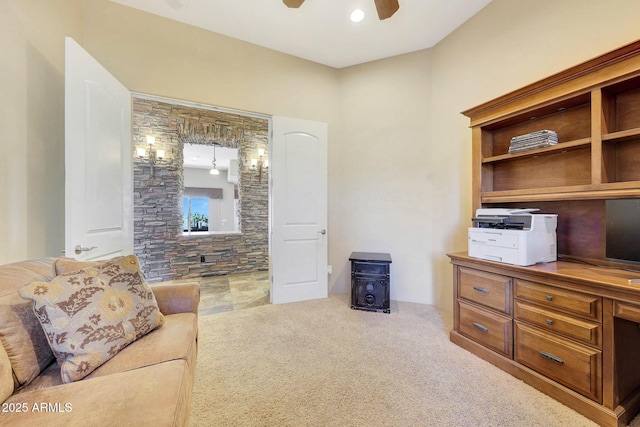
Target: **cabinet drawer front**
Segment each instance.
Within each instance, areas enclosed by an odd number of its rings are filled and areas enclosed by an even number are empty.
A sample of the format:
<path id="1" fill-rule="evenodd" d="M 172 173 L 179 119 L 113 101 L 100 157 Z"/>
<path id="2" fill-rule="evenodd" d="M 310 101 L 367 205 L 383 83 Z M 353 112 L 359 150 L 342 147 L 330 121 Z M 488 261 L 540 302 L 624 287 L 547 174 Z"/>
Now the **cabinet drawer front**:
<path id="1" fill-rule="evenodd" d="M 509 277 L 467 268 L 463 267 L 458 267 L 458 292 L 460 297 L 494 309 L 507 314 L 511 314 L 511 280 Z"/>
<path id="2" fill-rule="evenodd" d="M 640 307 L 635 305 L 614 301 L 614 316 L 628 320 L 636 323 L 640 323 Z"/>
<path id="3" fill-rule="evenodd" d="M 583 343 L 601 348 L 602 327 L 599 324 L 569 316 L 519 301 L 514 301 L 514 319 L 525 321 L 548 331 L 560 334 L 566 337 L 581 341 Z"/>
<path id="4" fill-rule="evenodd" d="M 544 332 L 540 330 L 515 322 L 515 339 L 514 360 L 560 383 L 597 402 L 602 404 L 602 387 L 601 352 L 592 348 L 584 346 Z"/>
<path id="5" fill-rule="evenodd" d="M 557 288 L 523 280 L 515 279 L 515 297 L 548 307 L 556 309 L 560 311 L 592 319 L 601 323 L 602 299 L 598 297 Z"/>
<path id="6" fill-rule="evenodd" d="M 512 320 L 508 318 L 458 301 L 460 318 L 460 333 L 501 354 L 511 358 L 512 356 Z"/>

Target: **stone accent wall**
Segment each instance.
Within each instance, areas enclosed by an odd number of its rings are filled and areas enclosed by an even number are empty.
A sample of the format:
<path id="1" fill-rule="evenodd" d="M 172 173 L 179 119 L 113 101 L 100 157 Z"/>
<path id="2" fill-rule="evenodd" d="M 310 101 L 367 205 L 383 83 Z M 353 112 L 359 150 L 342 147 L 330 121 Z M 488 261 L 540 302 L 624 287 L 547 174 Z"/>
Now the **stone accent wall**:
<path id="1" fill-rule="evenodd" d="M 257 158 L 257 148 L 268 150 L 268 121 L 264 119 L 178 105 L 134 97 L 133 102 L 134 247 L 134 253 L 138 256 L 142 270 L 149 281 L 156 281 L 267 270 L 268 266 L 268 174 L 263 170 L 260 180 L 257 171 L 250 167 L 250 158 Z M 229 133 L 242 135 L 241 141 L 214 141 L 220 145 L 239 147 L 239 200 L 241 220 L 241 232 L 236 234 L 184 236 L 182 231 L 183 157 L 183 147 L 178 131 L 180 125 L 184 125 L 185 119 L 190 123 L 201 121 L 240 131 Z M 156 138 L 154 150 L 165 150 L 165 158 L 154 162 L 152 176 L 149 158 L 140 159 L 136 154 L 136 147 L 150 148 L 146 143 L 146 134 L 153 134 Z"/>

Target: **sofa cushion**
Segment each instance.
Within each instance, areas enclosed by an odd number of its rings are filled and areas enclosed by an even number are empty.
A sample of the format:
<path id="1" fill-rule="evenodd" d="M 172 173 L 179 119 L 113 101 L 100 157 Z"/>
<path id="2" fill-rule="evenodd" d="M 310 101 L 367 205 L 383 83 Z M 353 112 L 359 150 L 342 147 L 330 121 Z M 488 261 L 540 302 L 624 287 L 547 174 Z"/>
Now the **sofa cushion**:
<path id="1" fill-rule="evenodd" d="M 53 362 L 40 373 L 34 380 L 20 388 L 14 390 L 13 395 L 18 395 L 18 394 L 46 388 L 61 385 L 63 384 L 60 372 L 60 367 L 54 357 Z"/>
<path id="2" fill-rule="evenodd" d="M 191 312 L 165 316 L 165 322 L 162 327 L 156 329 L 125 348 L 86 377 L 85 380 L 92 378 L 123 372 L 172 360 L 185 360 L 192 371 L 195 371 L 197 324 L 197 316 Z M 63 384 L 60 374 L 60 366 L 55 362 L 46 369 L 34 380 L 23 388 L 14 392 L 18 394 Z"/>
<path id="3" fill-rule="evenodd" d="M 91 378 L 130 370 L 159 363 L 165 361 L 182 359 L 187 361 L 189 365 L 195 368 L 196 346 L 196 341 L 198 320 L 196 315 L 192 313 L 183 313 L 166 316 L 164 325 L 136 341 L 134 345 L 130 345 L 108 362 L 97 369 L 89 376 Z"/>
<path id="4" fill-rule="evenodd" d="M 19 404 L 28 408 L 28 412 L 9 412 L 0 414 L 0 424 L 15 427 L 39 426 L 58 427 L 104 425 L 115 426 L 188 426 L 188 421 L 193 382 L 193 378 L 185 361 L 178 359 L 126 372 L 78 381 L 73 383 L 24 393 L 12 396 L 5 402 Z"/>
<path id="5" fill-rule="evenodd" d="M 10 396 L 11 396 L 14 390 L 14 385 L 12 375 L 11 363 L 4 347 L 0 344 L 0 403 Z"/>
<path id="6" fill-rule="evenodd" d="M 31 301 L 23 300 L 19 294 L 19 289 L 23 286 L 34 281 L 45 281 L 53 279 L 55 275 L 54 265 L 55 257 L 9 264 L 0 266 L 0 342 L 6 351 L 12 370 L 12 379 L 15 389 L 30 382 L 47 366 L 55 359 L 49 346 L 45 335 L 37 319 L 33 314 Z"/>
<path id="7" fill-rule="evenodd" d="M 159 310 L 154 296 L 140 271 L 137 257 L 130 255 L 60 275 L 49 282 L 34 282 L 21 288 L 20 295 L 34 301 L 33 309 L 45 332 L 50 345 L 61 368 L 62 382 L 67 383 L 84 378 L 130 343 L 163 324 L 164 318 Z"/>

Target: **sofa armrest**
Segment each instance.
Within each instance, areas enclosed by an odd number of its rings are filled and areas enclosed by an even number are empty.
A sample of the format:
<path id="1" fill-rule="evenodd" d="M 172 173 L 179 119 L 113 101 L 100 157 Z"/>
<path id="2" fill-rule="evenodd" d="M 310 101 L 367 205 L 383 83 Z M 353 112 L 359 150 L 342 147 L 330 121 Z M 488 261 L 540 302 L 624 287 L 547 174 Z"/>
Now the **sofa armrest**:
<path id="1" fill-rule="evenodd" d="M 200 299 L 200 287 L 199 283 L 195 282 L 172 284 L 160 282 L 156 283 L 150 283 L 151 288 L 156 298 L 160 311 L 165 315 L 190 312 L 198 314 L 198 307 Z"/>

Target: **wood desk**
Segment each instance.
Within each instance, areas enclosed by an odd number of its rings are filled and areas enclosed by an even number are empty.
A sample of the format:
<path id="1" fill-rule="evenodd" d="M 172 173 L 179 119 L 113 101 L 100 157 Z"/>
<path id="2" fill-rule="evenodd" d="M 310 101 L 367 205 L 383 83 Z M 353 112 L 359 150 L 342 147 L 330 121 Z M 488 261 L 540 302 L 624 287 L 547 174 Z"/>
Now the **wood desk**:
<path id="1" fill-rule="evenodd" d="M 630 283 L 629 279 L 640 279 L 640 272 L 598 267 L 573 262 L 561 261 L 524 267 L 472 258 L 465 253 L 448 254 L 454 267 L 454 328 L 450 334 L 450 340 L 604 426 L 626 426 L 640 410 L 640 283 Z"/>

